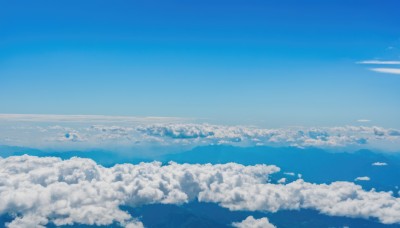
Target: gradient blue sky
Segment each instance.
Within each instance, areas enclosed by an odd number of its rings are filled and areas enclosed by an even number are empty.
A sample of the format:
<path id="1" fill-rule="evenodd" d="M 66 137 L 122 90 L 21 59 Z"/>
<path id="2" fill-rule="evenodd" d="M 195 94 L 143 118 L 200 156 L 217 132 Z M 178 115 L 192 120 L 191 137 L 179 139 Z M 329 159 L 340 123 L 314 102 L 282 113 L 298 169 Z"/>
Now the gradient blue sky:
<path id="1" fill-rule="evenodd" d="M 250 123 L 269 126 L 354 124 L 357 119 L 371 119 L 373 124 L 390 127 L 400 127 L 400 75 L 379 73 L 367 70 L 372 66 L 355 63 L 364 60 L 400 60 L 400 2 L 396 0 L 372 1 L 367 0 L 359 1 L 309 1 L 281 0 L 277 1 L 231 0 L 156 1 L 152 0 L 131 1 L 73 0 L 46 1 L 40 0 L 0 0 L 0 113 L 75 114 L 196 117 L 216 122 Z"/>

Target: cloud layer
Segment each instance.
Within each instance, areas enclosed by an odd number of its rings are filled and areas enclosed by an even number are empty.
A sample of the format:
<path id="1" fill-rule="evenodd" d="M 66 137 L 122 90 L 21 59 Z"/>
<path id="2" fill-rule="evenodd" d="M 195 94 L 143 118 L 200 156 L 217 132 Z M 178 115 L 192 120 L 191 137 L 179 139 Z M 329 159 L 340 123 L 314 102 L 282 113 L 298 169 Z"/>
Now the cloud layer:
<path id="1" fill-rule="evenodd" d="M 171 163 L 163 166 L 159 163 L 142 163 L 138 165 L 123 164 L 108 168 L 103 167 L 88 159 L 74 158 L 67 160 L 52 157 L 40 158 L 25 155 L 0 159 L 0 214 L 7 213 L 16 217 L 8 227 L 35 226 L 44 226 L 50 222 L 56 225 L 76 224 L 101 225 L 117 224 L 128 227 L 140 227 L 144 225 L 119 207 L 128 206 L 134 207 L 146 204 L 160 203 L 165 204 L 180 204 L 195 200 L 202 202 L 213 202 L 232 210 L 264 211 L 273 212 L 286 209 L 293 210 L 305 208 L 317 210 L 324 214 L 342 216 L 365 218 L 376 218 L 383 223 L 400 223 L 400 199 L 395 197 L 389 192 L 366 191 L 356 184 L 349 182 L 335 182 L 331 184 L 319 184 L 307 183 L 300 179 L 288 184 L 271 183 L 269 176 L 281 170 L 277 167 L 264 165 L 248 166 L 233 163 L 221 165 L 195 165 Z"/>
<path id="2" fill-rule="evenodd" d="M 34 122 L 24 121 L 12 122 L 15 118 L 4 120 L 0 119 L 0 145 L 21 146 L 36 148 L 60 148 L 65 150 L 99 148 L 104 149 L 120 147 L 144 147 L 149 146 L 153 147 L 178 146 L 182 148 L 192 148 L 198 146 L 224 144 L 242 146 L 289 146 L 300 147 L 345 148 L 350 150 L 364 148 L 387 150 L 397 150 L 400 145 L 400 130 L 371 126 L 316 127 L 297 127 L 268 129 L 249 126 L 234 126 L 177 122 L 126 122 L 122 123 L 116 122 L 97 122 L 93 121 L 81 122 L 59 122 Z M 39 116 L 41 120 L 45 117 Z"/>

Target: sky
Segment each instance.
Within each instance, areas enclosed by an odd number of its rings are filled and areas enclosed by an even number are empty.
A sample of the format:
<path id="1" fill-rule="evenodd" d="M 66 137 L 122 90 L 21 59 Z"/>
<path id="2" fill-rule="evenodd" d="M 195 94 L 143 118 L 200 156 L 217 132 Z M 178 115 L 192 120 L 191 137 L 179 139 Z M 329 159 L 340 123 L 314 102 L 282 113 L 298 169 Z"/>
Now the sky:
<path id="1" fill-rule="evenodd" d="M 83 1 L 32 1 L 19 0 L 15 1 L 0 1 L 0 114 L 61 114 L 137 116 L 155 116 L 197 118 L 214 123 L 254 124 L 269 127 L 296 126 L 328 126 L 352 124 L 361 119 L 371 120 L 373 124 L 385 127 L 400 127 L 400 86 L 399 63 L 400 57 L 399 2 L 395 0 L 375 1 L 297 1 L 291 0 L 275 1 L 239 0 L 163 1 L 150 0 L 142 1 Z"/>
<path id="2" fill-rule="evenodd" d="M 400 227 L 400 48 L 400 0 L 392 0 L 159 0 L 0 0 L 0 226 L 12 228 L 99 225 L 110 227 L 180 227 L 174 223 L 207 227 L 218 224 L 222 227 L 293 227 L 305 225 L 312 227 Z"/>

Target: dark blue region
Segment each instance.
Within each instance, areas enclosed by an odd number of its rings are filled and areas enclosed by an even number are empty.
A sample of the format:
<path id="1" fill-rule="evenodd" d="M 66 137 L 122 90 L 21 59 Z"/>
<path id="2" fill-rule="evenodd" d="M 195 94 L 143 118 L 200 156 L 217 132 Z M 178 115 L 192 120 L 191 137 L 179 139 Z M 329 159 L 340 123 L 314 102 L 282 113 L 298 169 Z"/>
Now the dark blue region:
<path id="1" fill-rule="evenodd" d="M 106 167 L 110 167 L 116 164 L 126 163 L 137 164 L 141 162 L 151 162 L 155 160 L 154 158 L 142 157 L 132 156 L 128 153 L 118 153 L 113 151 L 103 150 L 85 150 L 81 151 L 77 150 L 67 151 L 46 151 L 35 149 L 23 147 L 7 146 L 0 146 L 0 157 L 5 158 L 11 156 L 20 156 L 25 154 L 33 156 L 44 157 L 58 157 L 64 160 L 72 158 L 72 157 L 89 158 L 93 160 L 97 163 L 102 165 Z"/>
<path id="2" fill-rule="evenodd" d="M 217 227 L 226 228 L 231 227 L 232 222 L 241 222 L 249 216 L 257 218 L 267 217 L 271 223 L 280 228 L 311 227 L 359 227 L 363 228 L 372 227 L 400 227 L 400 225 L 395 224 L 390 225 L 382 224 L 374 220 L 368 219 L 359 219 L 324 215 L 312 210 L 304 210 L 282 211 L 274 213 L 253 212 L 243 211 L 231 211 L 212 203 L 200 203 L 194 200 L 194 202 L 178 206 L 176 205 L 164 205 L 160 204 L 148 205 L 132 209 L 128 209 L 134 217 L 139 217 L 145 226 L 151 228 L 161 227 L 165 228 L 170 227 Z"/>
<path id="3" fill-rule="evenodd" d="M 382 224 L 375 220 L 371 219 L 350 218 L 338 216 L 330 216 L 319 213 L 313 210 L 307 210 L 279 211 L 275 213 L 252 212 L 244 211 L 231 211 L 212 203 L 200 203 L 196 201 L 190 203 L 181 205 L 171 205 L 159 204 L 147 205 L 136 208 L 124 207 L 122 209 L 127 211 L 134 217 L 142 221 L 145 227 L 152 228 L 181 228 L 179 227 L 202 228 L 206 227 L 215 228 L 229 228 L 233 222 L 239 222 L 245 219 L 250 215 L 257 219 L 263 217 L 267 217 L 271 223 L 280 228 L 288 228 L 333 227 L 346 227 L 368 228 L 372 227 L 381 228 L 399 228 L 400 224 Z M 12 217 L 8 215 L 4 215 L 0 217 L 0 225 L 11 221 Z M 61 227 L 77 227 L 81 228 L 88 227 L 93 227 L 87 225 L 75 224 Z M 117 224 L 112 224 L 107 226 L 98 226 L 101 227 L 121 227 Z M 57 227 L 53 224 L 48 224 L 47 227 Z"/>
<path id="4" fill-rule="evenodd" d="M 197 147 L 190 151 L 177 154 L 166 155 L 158 160 L 167 161 L 174 161 L 180 163 L 210 163 L 215 164 L 233 162 L 246 165 L 263 164 L 272 164 L 281 168 L 282 173 L 271 177 L 275 179 L 283 177 L 283 172 L 292 172 L 302 174 L 302 178 L 308 182 L 319 183 L 330 183 L 336 181 L 348 181 L 353 182 L 355 178 L 363 176 L 371 177 L 371 181 L 359 181 L 356 183 L 361 185 L 366 189 L 376 188 L 376 190 L 393 191 L 397 197 L 399 189 L 395 187 L 400 184 L 400 156 L 397 154 L 379 153 L 368 150 L 360 150 L 352 153 L 344 152 L 329 152 L 321 149 L 313 148 L 299 149 L 301 148 L 285 147 L 276 148 L 270 147 L 244 147 L 222 146 L 207 146 L 205 147 Z M 384 162 L 388 164 L 387 166 L 371 166 L 375 162 Z M 293 177 L 285 175 L 289 180 L 293 180 L 297 177 Z"/>

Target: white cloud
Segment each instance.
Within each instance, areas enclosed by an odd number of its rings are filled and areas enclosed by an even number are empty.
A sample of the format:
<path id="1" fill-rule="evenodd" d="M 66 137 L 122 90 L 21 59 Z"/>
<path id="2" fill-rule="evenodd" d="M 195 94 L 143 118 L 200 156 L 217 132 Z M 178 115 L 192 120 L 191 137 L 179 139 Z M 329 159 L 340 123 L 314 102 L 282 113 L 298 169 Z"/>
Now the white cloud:
<path id="1" fill-rule="evenodd" d="M 357 62 L 357 64 L 363 64 L 380 65 L 400 65 L 400 61 L 393 60 L 389 61 L 375 60 L 367 60 L 363 61 Z"/>
<path id="2" fill-rule="evenodd" d="M 367 119 L 360 119 L 358 120 L 357 121 L 357 122 L 364 123 L 371 122 L 371 120 Z"/>
<path id="3" fill-rule="evenodd" d="M 370 177 L 366 176 L 362 176 L 364 177 L 359 177 L 355 178 L 355 181 L 370 181 Z"/>
<path id="4" fill-rule="evenodd" d="M 400 68 L 370 68 L 371 71 L 382 73 L 395 74 L 400 74 Z"/>
<path id="5" fill-rule="evenodd" d="M 286 172 L 283 174 L 291 176 L 295 176 L 295 173 L 291 172 Z"/>
<path id="6" fill-rule="evenodd" d="M 387 166 L 388 164 L 384 162 L 376 162 L 372 163 L 372 166 Z"/>
<path id="7" fill-rule="evenodd" d="M 364 191 L 360 186 L 350 182 L 334 182 L 330 184 L 314 184 L 299 180 L 286 184 L 269 184 L 269 175 L 279 171 L 279 167 L 262 165 L 248 166 L 232 163 L 221 165 L 195 165 L 171 163 L 164 166 L 157 162 L 135 165 L 123 164 L 108 168 L 103 167 L 88 159 L 74 158 L 64 161 L 57 158 L 42 158 L 27 156 L 19 156 L 0 159 L 0 214 L 18 215 L 8 226 L 24 224 L 45 226 L 49 222 L 59 225 L 73 224 L 106 225 L 118 223 L 122 226 L 141 226 L 142 224 L 125 211 L 121 210 L 120 206 L 136 206 L 155 203 L 170 204 L 182 204 L 196 199 L 202 202 L 213 202 L 232 210 L 241 210 L 274 212 L 281 210 L 313 209 L 325 214 L 330 215 L 366 218 L 373 217 L 386 224 L 400 223 L 400 199 L 393 196 L 391 192 Z"/>
<path id="8" fill-rule="evenodd" d="M 275 226 L 269 222 L 268 218 L 264 217 L 259 219 L 256 219 L 252 216 L 248 216 L 246 219 L 241 222 L 236 222 L 232 224 L 233 227 L 240 228 L 276 228 L 276 226 Z"/>
<path id="9" fill-rule="evenodd" d="M 286 183 L 286 178 L 282 178 L 278 180 L 279 185 L 280 184 L 282 184 Z"/>

